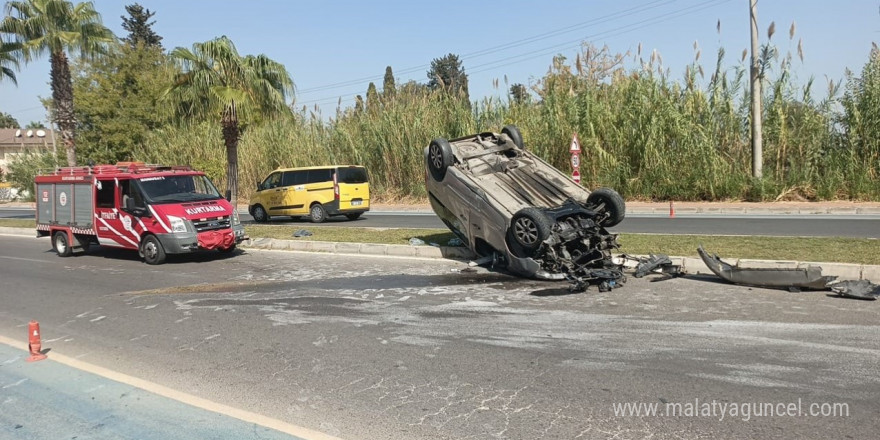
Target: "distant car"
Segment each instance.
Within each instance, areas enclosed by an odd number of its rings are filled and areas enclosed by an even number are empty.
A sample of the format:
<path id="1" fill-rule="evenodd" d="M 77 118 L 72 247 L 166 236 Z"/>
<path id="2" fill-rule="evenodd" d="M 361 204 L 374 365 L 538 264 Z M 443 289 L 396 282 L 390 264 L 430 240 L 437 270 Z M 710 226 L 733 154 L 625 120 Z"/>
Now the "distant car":
<path id="1" fill-rule="evenodd" d="M 332 216 L 344 215 L 350 220 L 356 220 L 365 212 L 369 211 L 370 189 L 367 171 L 364 167 L 351 165 L 332 165 L 311 167 L 278 169 L 274 171 L 261 182 L 257 182 L 256 191 L 250 199 L 248 209 L 256 222 L 268 222 L 272 216 L 290 216 L 296 219 L 306 215 L 313 223 L 320 223 Z"/>
<path id="2" fill-rule="evenodd" d="M 611 250 L 618 248 L 617 236 L 604 229 L 618 224 L 625 218 L 625 202 L 617 192 L 608 188 L 600 188 L 592 192 L 575 182 L 568 176 L 524 148 L 522 136 L 516 126 L 504 126 L 500 133 L 486 132 L 450 140 L 435 138 L 424 151 L 426 163 L 426 186 L 432 209 L 452 231 L 476 254 L 516 274 L 541 279 L 567 279 L 581 283 L 606 283 L 606 288 L 622 281 L 622 272 L 611 261 Z"/>

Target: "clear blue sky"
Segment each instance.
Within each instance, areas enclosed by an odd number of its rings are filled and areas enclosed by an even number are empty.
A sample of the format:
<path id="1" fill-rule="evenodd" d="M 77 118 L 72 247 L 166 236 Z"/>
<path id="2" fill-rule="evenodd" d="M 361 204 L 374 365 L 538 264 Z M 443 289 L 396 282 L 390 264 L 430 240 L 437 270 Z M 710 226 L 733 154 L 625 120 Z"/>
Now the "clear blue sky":
<path id="1" fill-rule="evenodd" d="M 656 48 L 664 62 L 677 76 L 694 57 L 694 41 L 699 42 L 704 68 L 711 70 L 719 46 L 726 48 L 728 64 L 738 64 L 742 50 L 749 47 L 748 0 L 603 0 L 583 1 L 549 0 L 463 1 L 425 2 L 414 0 L 335 1 L 241 0 L 139 0 L 140 4 L 156 13 L 154 29 L 163 39 L 165 49 L 205 41 L 224 34 L 232 39 L 242 55 L 262 53 L 285 65 L 296 83 L 298 107 L 320 105 L 325 116 L 333 115 L 340 96 L 344 106 L 351 105 L 356 94 L 364 95 L 370 80 L 380 88 L 386 66 L 391 65 L 399 84 L 413 79 L 424 83 L 430 62 L 451 52 L 460 56 L 469 79 L 471 99 L 506 94 L 505 75 L 509 83 L 532 84 L 546 73 L 555 53 L 573 59 L 583 40 L 618 52 L 635 51 L 640 43 L 646 58 Z M 846 67 L 859 74 L 868 57 L 872 41 L 880 41 L 880 0 L 758 0 L 758 18 L 762 42 L 772 20 L 777 24 L 773 39 L 782 53 L 796 50 L 798 40 L 803 38 L 804 62 L 795 61 L 794 71 L 801 83 L 813 75 L 821 85 L 825 77 L 842 80 Z M 50 97 L 48 57 L 24 66 L 18 74 L 18 88 L 9 81 L 0 82 L 0 111 L 12 114 L 21 124 L 47 119 L 37 97 Z M 94 0 L 105 24 L 121 37 L 127 35 L 120 25 L 125 6 L 135 0 Z M 792 22 L 796 22 L 796 35 L 790 43 L 788 33 Z M 492 88 L 494 79 L 499 79 L 500 89 Z M 720 19 L 721 34 L 715 30 Z M 825 87 L 816 87 L 819 96 Z"/>

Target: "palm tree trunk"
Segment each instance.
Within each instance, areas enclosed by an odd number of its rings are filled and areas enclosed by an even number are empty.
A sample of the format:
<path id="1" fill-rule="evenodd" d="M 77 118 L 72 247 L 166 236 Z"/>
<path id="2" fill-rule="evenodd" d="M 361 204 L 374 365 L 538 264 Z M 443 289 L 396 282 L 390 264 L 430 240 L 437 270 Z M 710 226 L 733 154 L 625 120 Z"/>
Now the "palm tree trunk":
<path id="1" fill-rule="evenodd" d="M 76 123 L 73 106 L 73 91 L 68 59 L 64 51 L 51 53 L 51 68 L 50 73 L 52 94 L 54 106 L 54 116 L 55 122 L 61 132 L 63 144 L 66 150 L 68 166 L 76 166 L 75 137 L 75 127 Z"/>
<path id="2" fill-rule="evenodd" d="M 221 122 L 226 149 L 227 159 L 227 190 L 226 190 L 233 207 L 237 207 L 238 177 L 238 158 L 237 149 L 240 136 L 240 131 L 234 102 L 224 113 Z"/>

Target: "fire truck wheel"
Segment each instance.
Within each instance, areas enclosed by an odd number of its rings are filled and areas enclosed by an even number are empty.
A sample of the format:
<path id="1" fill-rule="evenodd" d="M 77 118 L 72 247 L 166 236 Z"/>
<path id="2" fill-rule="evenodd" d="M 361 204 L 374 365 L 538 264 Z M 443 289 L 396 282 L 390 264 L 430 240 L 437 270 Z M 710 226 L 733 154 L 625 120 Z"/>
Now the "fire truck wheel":
<path id="1" fill-rule="evenodd" d="M 69 242 L 67 233 L 64 231 L 57 231 L 53 236 L 53 247 L 57 254 L 61 257 L 67 257 L 72 254 L 72 250 Z"/>
<path id="2" fill-rule="evenodd" d="M 160 241 L 153 235 L 149 235 L 144 238 L 141 247 L 141 251 L 147 264 L 156 265 L 164 263 L 166 256 L 164 249 Z"/>

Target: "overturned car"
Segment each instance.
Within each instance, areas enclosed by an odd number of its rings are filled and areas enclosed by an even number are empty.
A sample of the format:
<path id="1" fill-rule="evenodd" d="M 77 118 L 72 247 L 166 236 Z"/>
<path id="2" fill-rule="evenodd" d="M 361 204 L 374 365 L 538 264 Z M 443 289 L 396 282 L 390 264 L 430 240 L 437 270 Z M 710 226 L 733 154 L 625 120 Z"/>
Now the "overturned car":
<path id="1" fill-rule="evenodd" d="M 600 188 L 591 192 L 573 181 L 568 176 L 524 148 L 522 136 L 516 127 L 507 125 L 498 133 L 486 132 L 449 140 L 435 138 L 424 151 L 426 162 L 426 186 L 432 209 L 452 231 L 473 251 L 485 261 L 519 275 L 541 279 L 568 279 L 578 288 L 585 288 L 590 284 L 598 284 L 601 291 L 616 287 L 625 280 L 620 267 L 612 262 L 611 251 L 618 248 L 617 235 L 605 230 L 621 222 L 625 215 L 625 202 L 617 192 L 608 188 Z"/>

